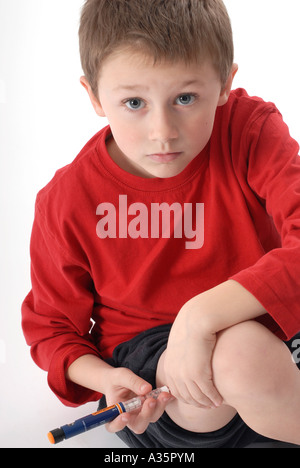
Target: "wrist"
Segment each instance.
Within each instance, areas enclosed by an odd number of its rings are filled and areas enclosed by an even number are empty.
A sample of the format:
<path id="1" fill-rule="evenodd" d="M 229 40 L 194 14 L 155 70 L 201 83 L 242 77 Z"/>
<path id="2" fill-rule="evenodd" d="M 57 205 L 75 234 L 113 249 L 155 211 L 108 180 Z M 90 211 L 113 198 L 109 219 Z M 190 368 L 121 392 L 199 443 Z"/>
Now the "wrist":
<path id="1" fill-rule="evenodd" d="M 207 334 L 214 334 L 242 322 L 249 320 L 253 320 L 267 312 L 255 297 L 241 285 L 233 280 L 229 280 L 191 299 L 184 307 L 187 314 L 190 314 L 190 321 L 194 324 L 195 332 Z"/>
<path id="2" fill-rule="evenodd" d="M 112 372 L 114 368 L 96 356 L 91 354 L 87 354 L 80 357 L 72 363 L 69 367 L 66 372 L 66 378 L 71 381 L 81 386 L 100 393 L 104 393 L 105 388 L 106 384 L 109 380 L 109 373 Z"/>

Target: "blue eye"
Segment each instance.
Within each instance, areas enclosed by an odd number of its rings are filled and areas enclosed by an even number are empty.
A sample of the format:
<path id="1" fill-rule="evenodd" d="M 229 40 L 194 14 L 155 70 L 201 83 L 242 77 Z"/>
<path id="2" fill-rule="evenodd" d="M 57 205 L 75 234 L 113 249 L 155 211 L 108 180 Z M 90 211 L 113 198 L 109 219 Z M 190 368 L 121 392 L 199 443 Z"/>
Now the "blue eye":
<path id="1" fill-rule="evenodd" d="M 139 110 L 144 107 L 145 104 L 144 103 L 141 99 L 137 98 L 133 98 L 126 101 L 125 104 L 130 110 Z"/>
<path id="2" fill-rule="evenodd" d="M 190 105 L 195 102 L 196 96 L 192 94 L 182 94 L 184 95 L 180 95 L 176 100 L 176 104 L 180 105 L 181 106 L 186 106 Z"/>

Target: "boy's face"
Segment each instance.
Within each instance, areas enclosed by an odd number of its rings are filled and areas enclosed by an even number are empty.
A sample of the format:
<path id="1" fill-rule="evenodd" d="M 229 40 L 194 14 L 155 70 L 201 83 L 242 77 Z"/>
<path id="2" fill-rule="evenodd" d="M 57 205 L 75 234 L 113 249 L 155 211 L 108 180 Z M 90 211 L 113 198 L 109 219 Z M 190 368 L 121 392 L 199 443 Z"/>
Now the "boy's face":
<path id="1" fill-rule="evenodd" d="M 230 92 L 233 77 L 236 70 L 231 75 L 225 88 L 221 91 L 221 84 L 217 73 L 208 61 L 202 64 L 164 63 L 153 65 L 153 61 L 141 54 L 123 51 L 108 58 L 104 63 L 98 85 L 100 99 L 95 99 L 86 80 L 82 77 L 82 84 L 87 88 L 97 114 L 101 116 L 106 116 L 110 124 L 113 137 L 107 143 L 109 154 L 118 165 L 128 172 L 139 176 L 167 178 L 178 175 L 205 147 L 211 136 L 217 107 L 226 103 Z"/>

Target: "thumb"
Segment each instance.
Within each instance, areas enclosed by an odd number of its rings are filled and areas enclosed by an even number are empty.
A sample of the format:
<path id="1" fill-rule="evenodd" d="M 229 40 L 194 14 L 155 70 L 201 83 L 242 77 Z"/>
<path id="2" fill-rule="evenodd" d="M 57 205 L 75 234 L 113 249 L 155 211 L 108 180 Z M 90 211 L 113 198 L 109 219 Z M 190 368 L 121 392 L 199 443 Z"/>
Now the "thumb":
<path id="1" fill-rule="evenodd" d="M 152 390 L 152 388 L 151 384 L 146 381 L 132 372 L 131 370 L 127 369 L 126 370 L 126 380 L 127 382 L 126 387 L 137 395 L 144 395 L 148 393 Z"/>

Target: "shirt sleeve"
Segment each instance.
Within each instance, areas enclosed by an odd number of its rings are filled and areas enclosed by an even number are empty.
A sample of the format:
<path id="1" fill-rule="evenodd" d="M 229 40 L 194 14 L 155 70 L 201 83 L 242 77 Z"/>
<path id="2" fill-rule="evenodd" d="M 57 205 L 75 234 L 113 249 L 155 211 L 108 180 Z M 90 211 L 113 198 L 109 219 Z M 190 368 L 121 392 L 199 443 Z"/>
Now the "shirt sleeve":
<path id="1" fill-rule="evenodd" d="M 94 305 L 93 284 L 89 272 L 82 262 L 70 256 L 59 244 L 57 240 L 49 231 L 42 214 L 37 209 L 31 237 L 31 270 L 32 288 L 22 305 L 22 324 L 24 335 L 28 344 L 31 348 L 31 355 L 36 364 L 48 373 L 48 382 L 51 389 L 66 406 L 78 406 L 90 401 L 97 401 L 102 395 L 72 383 L 64 377 L 67 369 L 81 355 L 92 354 L 100 357 L 98 351 L 91 338 L 90 331 L 92 324 L 91 319 Z"/>
<path id="2" fill-rule="evenodd" d="M 300 329 L 300 194 L 300 169 L 299 146 L 296 141 L 291 138 L 287 125 L 283 122 L 281 115 L 274 106 L 272 111 L 252 121 L 243 144 L 240 148 L 239 159 L 246 161 L 243 171 L 249 188 L 254 192 L 259 202 L 265 207 L 267 212 L 272 219 L 281 239 L 281 247 L 268 252 L 253 266 L 242 271 L 231 278 L 240 283 L 257 298 L 280 328 L 278 335 L 283 339 L 291 339 Z"/>

